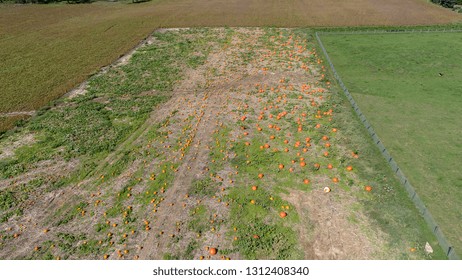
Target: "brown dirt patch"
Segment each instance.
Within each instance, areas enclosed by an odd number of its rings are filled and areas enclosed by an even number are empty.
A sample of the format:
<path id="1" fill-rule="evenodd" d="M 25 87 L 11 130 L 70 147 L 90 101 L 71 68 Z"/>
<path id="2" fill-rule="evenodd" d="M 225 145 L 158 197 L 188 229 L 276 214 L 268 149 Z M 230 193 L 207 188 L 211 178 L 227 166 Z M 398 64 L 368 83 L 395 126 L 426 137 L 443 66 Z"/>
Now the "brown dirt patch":
<path id="1" fill-rule="evenodd" d="M 2 145 L 2 147 L 0 147 L 0 160 L 13 156 L 16 149 L 25 145 L 29 145 L 35 142 L 35 139 L 33 134 L 26 134 L 28 135 L 23 135 L 16 140 L 11 143 L 8 143 L 8 145 Z"/>
<path id="2" fill-rule="evenodd" d="M 352 211 L 348 206 L 353 199 L 341 191 L 337 194 L 330 193 L 326 193 L 321 189 L 316 189 L 309 192 L 295 190 L 291 190 L 289 195 L 284 195 L 283 198 L 291 203 L 295 206 L 301 221 L 297 229 L 299 233 L 300 242 L 305 253 L 305 259 L 337 260 L 338 259 L 371 259 L 378 248 L 380 248 L 383 233 L 376 233 L 372 237 L 369 233 L 363 232 L 363 228 L 367 228 L 368 223 L 364 216 L 356 223 L 352 223 L 349 219 Z"/>

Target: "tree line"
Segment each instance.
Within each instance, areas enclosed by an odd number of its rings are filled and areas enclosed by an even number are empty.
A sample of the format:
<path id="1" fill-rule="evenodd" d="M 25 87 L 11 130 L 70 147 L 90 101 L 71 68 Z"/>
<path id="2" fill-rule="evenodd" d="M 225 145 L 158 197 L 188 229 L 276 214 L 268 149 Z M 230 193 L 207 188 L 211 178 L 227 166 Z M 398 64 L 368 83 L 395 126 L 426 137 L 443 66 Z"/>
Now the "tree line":
<path id="1" fill-rule="evenodd" d="M 454 8 L 455 5 L 462 5 L 462 0 L 431 0 L 431 2 L 435 3 L 447 8 Z"/>
<path id="2" fill-rule="evenodd" d="M 11 2 L 19 4 L 44 4 L 62 2 L 66 2 L 70 4 L 83 3 L 87 3 L 94 2 L 94 0 L 0 0 L 0 2 Z"/>

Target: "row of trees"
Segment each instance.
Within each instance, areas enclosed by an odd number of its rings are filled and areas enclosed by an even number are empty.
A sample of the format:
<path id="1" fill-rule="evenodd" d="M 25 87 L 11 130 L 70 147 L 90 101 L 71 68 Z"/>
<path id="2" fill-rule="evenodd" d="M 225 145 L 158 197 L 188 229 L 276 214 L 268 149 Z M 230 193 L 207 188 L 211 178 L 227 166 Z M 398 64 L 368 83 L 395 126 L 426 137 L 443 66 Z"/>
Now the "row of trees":
<path id="1" fill-rule="evenodd" d="M 70 4 L 87 3 L 95 2 L 97 0 L 0 0 L 0 3 L 5 2 L 13 2 L 19 4 L 44 4 L 62 2 L 66 2 Z M 133 3 L 146 2 L 151 0 L 132 0 Z M 114 2 L 119 0 L 108 0 L 106 1 L 110 1 Z"/>
<path id="2" fill-rule="evenodd" d="M 462 5 L 462 0 L 431 0 L 431 2 L 435 3 L 447 8 L 454 8 L 455 5 Z"/>
<path id="3" fill-rule="evenodd" d="M 75 3 L 89 3 L 94 1 L 92 0 L 0 0 L 0 2 L 12 2 L 20 4 L 31 4 L 29 3 L 38 4 L 44 4 L 60 2 Z"/>

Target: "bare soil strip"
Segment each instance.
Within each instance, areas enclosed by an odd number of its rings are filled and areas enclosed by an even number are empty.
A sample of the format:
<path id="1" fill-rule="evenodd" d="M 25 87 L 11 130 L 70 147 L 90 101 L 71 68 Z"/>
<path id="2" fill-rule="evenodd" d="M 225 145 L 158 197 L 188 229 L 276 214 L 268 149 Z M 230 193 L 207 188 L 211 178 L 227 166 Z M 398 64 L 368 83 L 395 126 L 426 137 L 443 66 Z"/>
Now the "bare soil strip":
<path id="1" fill-rule="evenodd" d="M 35 111 L 15 111 L 17 112 L 0 113 L 0 117 L 7 117 L 18 116 L 27 115 L 31 116 L 35 114 L 37 112 Z"/>

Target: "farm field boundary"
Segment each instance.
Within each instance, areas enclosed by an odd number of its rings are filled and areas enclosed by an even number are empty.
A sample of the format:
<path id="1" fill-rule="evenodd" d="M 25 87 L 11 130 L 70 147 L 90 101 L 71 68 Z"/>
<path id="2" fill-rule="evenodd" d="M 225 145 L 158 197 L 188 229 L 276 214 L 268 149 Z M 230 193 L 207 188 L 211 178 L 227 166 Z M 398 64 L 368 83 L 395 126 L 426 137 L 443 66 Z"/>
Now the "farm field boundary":
<path id="1" fill-rule="evenodd" d="M 373 141 L 396 175 L 408 193 L 411 199 L 438 240 L 439 243 L 449 259 L 456 260 L 460 259 L 451 243 L 446 238 L 439 226 L 407 178 L 401 170 L 397 163 L 390 154 L 374 130 L 372 126 L 361 111 L 359 107 L 340 77 L 326 50 L 320 37 L 320 35 L 327 34 L 340 34 L 344 35 L 353 34 L 373 34 L 396 33 L 402 33 L 445 32 L 462 32 L 462 30 L 457 29 L 451 30 L 446 30 L 430 29 L 426 30 L 420 29 L 415 30 L 379 30 L 357 31 L 350 31 L 340 32 L 336 31 L 330 32 L 316 32 L 315 36 L 331 69 L 336 80 L 342 89 L 357 115 L 367 130 Z"/>
<path id="2" fill-rule="evenodd" d="M 338 31 L 319 31 L 315 33 L 319 35 L 317 36 L 325 34 L 334 35 L 342 35 L 371 34 L 369 35 L 376 34 L 399 33 L 403 34 L 408 33 L 451 33 L 462 32 L 462 29 L 447 29 L 442 29 L 382 29 L 360 30 L 351 30 L 347 29 Z"/>
<path id="3" fill-rule="evenodd" d="M 47 105 L 84 80 L 100 68 L 126 52 L 155 28 L 245 26 L 311 27 L 366 26 L 420 26 L 453 24 L 460 25 L 462 16 L 449 10 L 421 0 L 401 1 L 397 0 L 383 1 L 358 0 L 345 2 L 312 0 L 292 1 L 232 0 L 223 2 L 218 0 L 196 1 L 177 0 L 173 1 L 155 0 L 139 4 L 95 2 L 89 5 L 25 5 L 1 4 L 0 13 L 0 26 L 5 27 L 0 30 L 0 55 L 3 59 L 0 79 L 2 98 L 0 109 L 1 113 L 37 110 Z M 0 117 L 0 131 L 8 130 L 13 125 L 5 125 L 3 120 L 7 117 Z M 405 12 L 412 9 L 412 15 Z"/>

